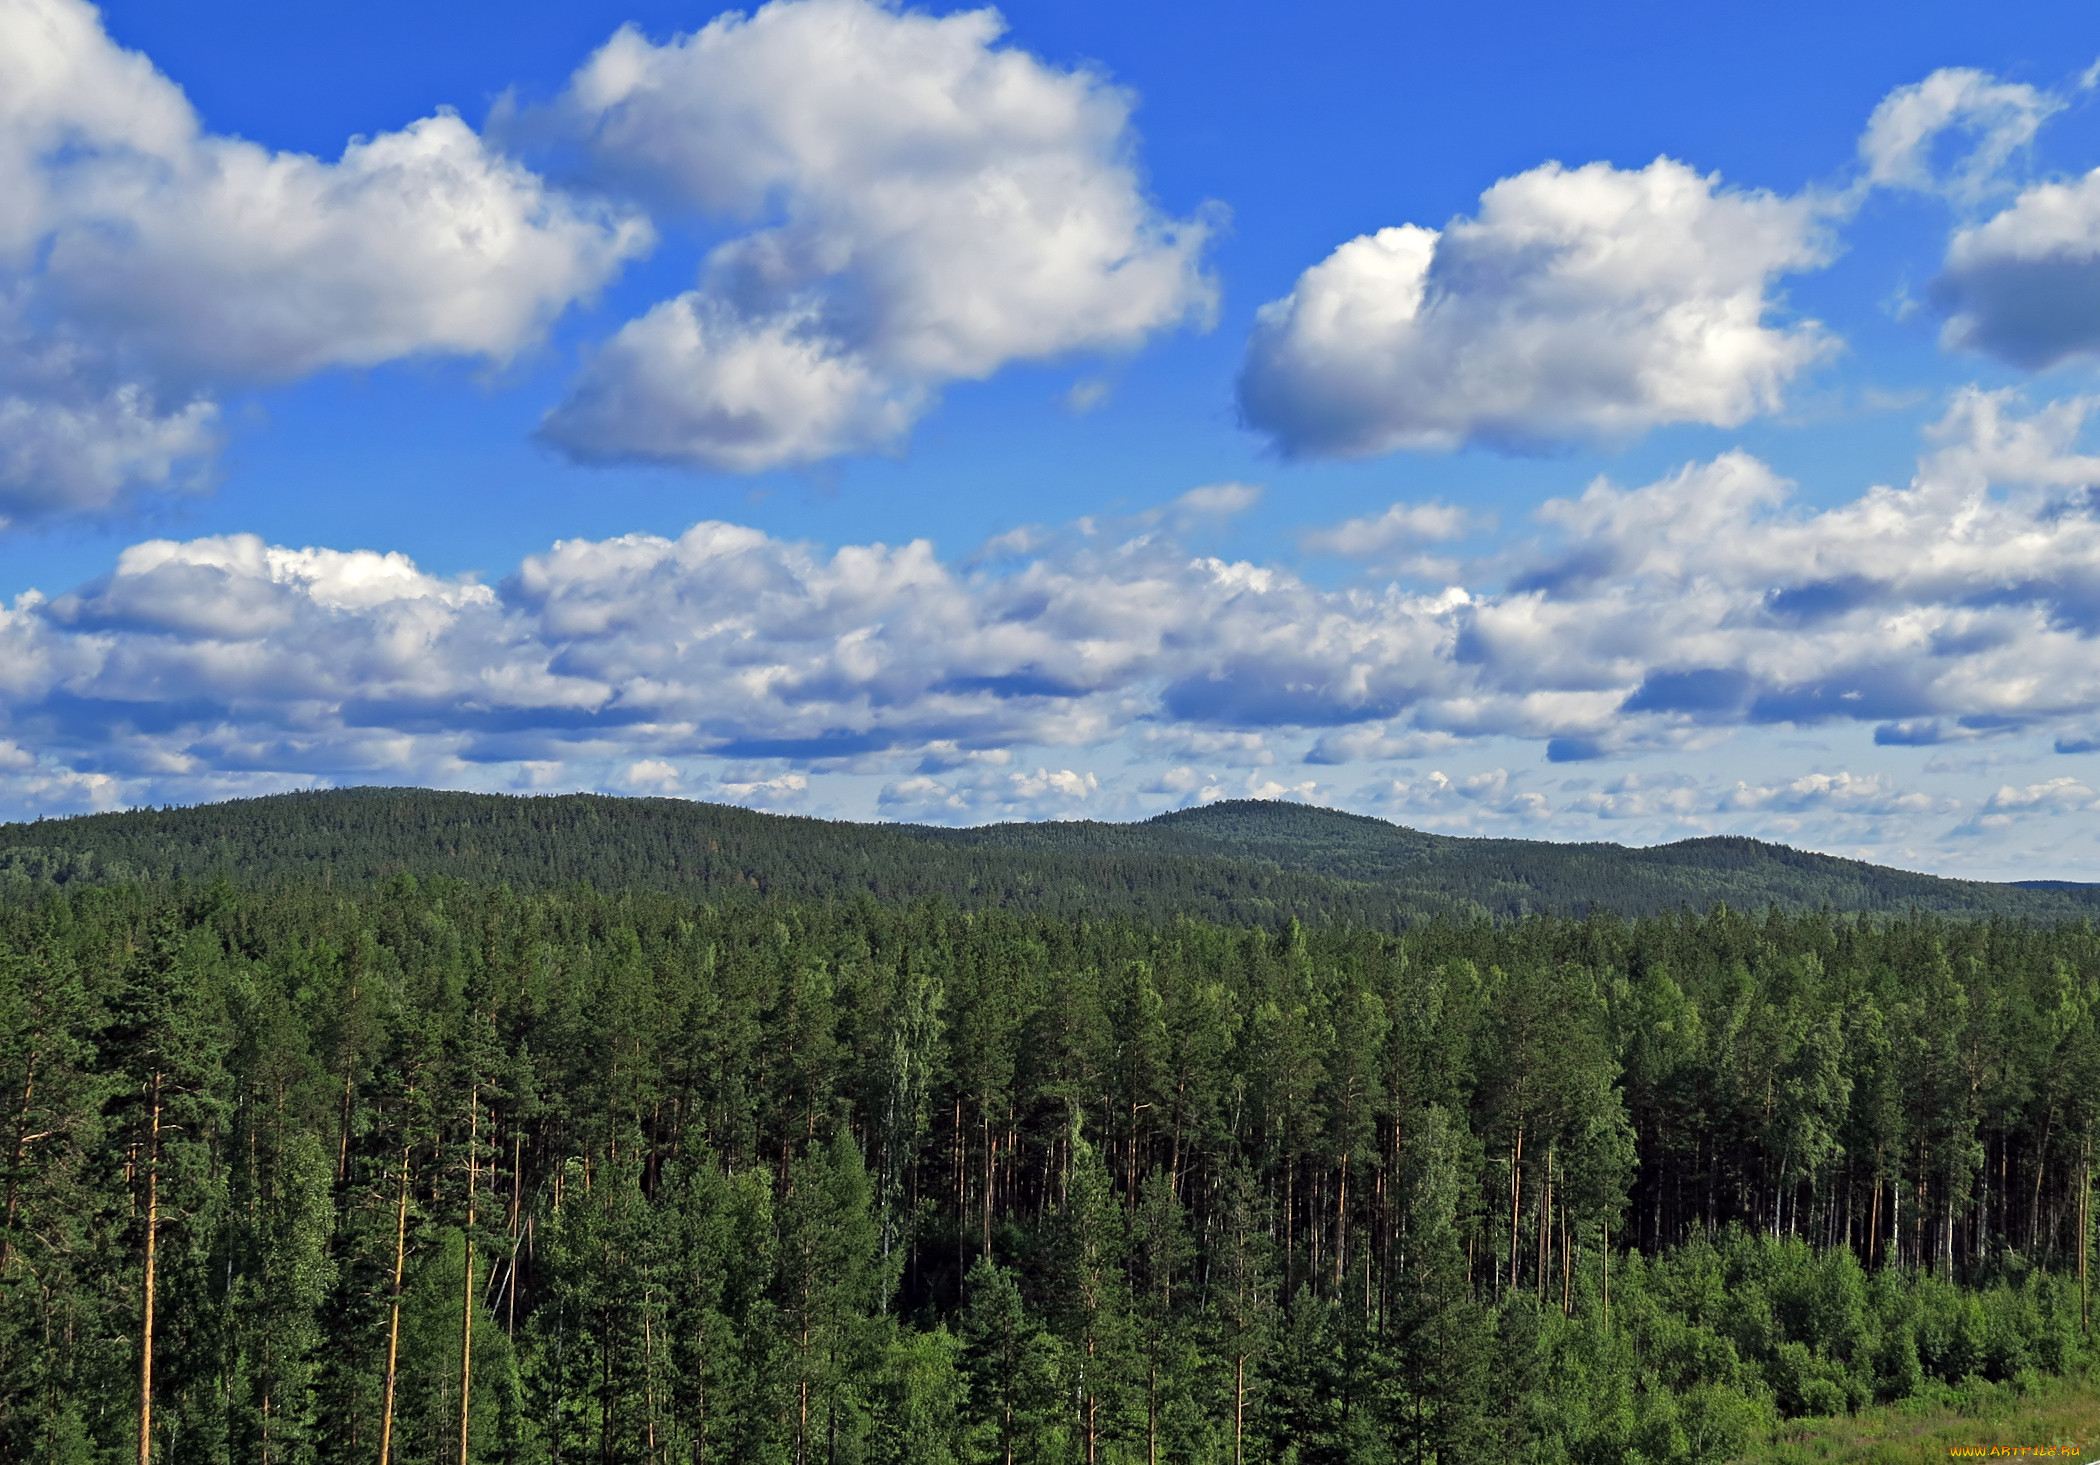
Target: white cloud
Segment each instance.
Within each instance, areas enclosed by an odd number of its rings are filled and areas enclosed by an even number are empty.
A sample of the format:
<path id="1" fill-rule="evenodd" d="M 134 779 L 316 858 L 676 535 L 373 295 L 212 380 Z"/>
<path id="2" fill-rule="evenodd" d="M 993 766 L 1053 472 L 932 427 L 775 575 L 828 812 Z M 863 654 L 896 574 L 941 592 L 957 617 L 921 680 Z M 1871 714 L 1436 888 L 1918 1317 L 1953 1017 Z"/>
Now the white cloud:
<path id="1" fill-rule="evenodd" d="M 2028 85 L 2002 82 L 1979 70 L 1943 67 L 1917 83 L 1894 89 L 1877 105 L 1858 144 L 1867 185 L 1940 193 L 1960 202 L 1973 202 L 2000 185 L 2003 167 L 2031 141 L 2042 122 L 2065 105 L 2062 99 Z"/>
<path id="2" fill-rule="evenodd" d="M 350 146 L 333 163 L 206 132 L 179 89 L 140 55 L 116 47 L 81 0 L 0 0 L 0 185 L 10 202 L 0 232 L 0 514 L 20 519 L 117 507 L 136 491 L 188 483 L 215 446 L 213 394 L 229 385 L 286 381 L 331 366 L 367 366 L 418 354 L 465 355 L 502 363 L 535 342 L 556 313 L 599 286 L 650 238 L 639 217 L 576 202 L 488 148 L 458 117 L 443 112 Z"/>
<path id="3" fill-rule="evenodd" d="M 1260 501 L 1264 491 L 1260 486 L 1234 482 L 1226 482 L 1192 489 L 1177 497 L 1172 507 L 1183 517 L 1193 519 L 1212 519 L 1227 518 L 1244 512 Z"/>
<path id="4" fill-rule="evenodd" d="M 1300 541 L 1306 551 L 1350 558 L 1361 558 L 1383 555 L 1399 549 L 1458 538 L 1476 526 L 1473 517 L 1463 510 L 1433 501 L 1419 504 L 1396 503 L 1379 515 L 1353 518 L 1333 527 L 1307 532 Z"/>
<path id="5" fill-rule="evenodd" d="M 786 772 L 767 777 L 724 777 L 717 786 L 719 795 L 730 802 L 750 807 L 779 811 L 797 808 L 806 802 L 810 788 L 809 776 L 798 772 Z"/>
<path id="6" fill-rule="evenodd" d="M 662 759 L 641 759 L 630 763 L 621 773 L 617 781 L 619 787 L 627 793 L 667 796 L 676 794 L 682 785 L 682 777 L 676 765 Z"/>
<path id="7" fill-rule="evenodd" d="M 1102 788 L 1095 773 L 1039 767 L 1031 772 L 982 769 L 943 779 L 922 773 L 887 783 L 878 794 L 877 808 L 886 818 L 976 824 L 995 820 L 1093 817 L 1102 812 L 1093 805 Z"/>
<path id="8" fill-rule="evenodd" d="M 209 401 L 193 399 L 173 411 L 161 412 L 144 386 L 126 382 L 96 396 L 76 383 L 45 378 L 25 390 L 0 394 L 0 528 L 14 519 L 43 519 L 71 512 L 108 510 L 139 490 L 163 489 L 200 481 L 197 467 L 216 447 L 217 408 Z M 0 379 L 17 375 L 0 366 Z"/>
<path id="9" fill-rule="evenodd" d="M 1145 761 L 1155 762 L 1160 758 L 1205 760 L 1230 766 L 1270 767 L 1278 761 L 1277 751 L 1268 732 L 1182 726 L 1146 726 L 1137 739 Z"/>
<path id="10" fill-rule="evenodd" d="M 1601 481 L 1544 509 L 1541 542 L 1501 546 L 1461 584 L 1429 595 L 1369 582 L 1324 589 L 1280 567 L 1188 553 L 1158 513 L 1041 537 L 995 561 L 943 561 L 926 542 L 818 547 L 706 522 L 677 537 L 560 541 L 495 586 L 427 573 L 399 554 L 273 547 L 250 535 L 133 545 L 102 579 L 52 599 L 30 594 L 0 613 L 0 735 L 55 770 L 117 779 L 127 798 L 356 778 L 527 786 L 661 787 L 775 806 L 816 799 L 835 777 L 887 783 L 882 809 L 950 820 L 1116 811 L 1224 796 L 1333 797 L 1303 766 L 1433 758 L 1445 782 L 1405 776 L 1376 794 L 1376 807 L 1483 828 L 1544 818 L 1851 829 L 1858 821 L 1951 819 L 1950 808 L 1837 767 L 1736 772 L 1689 795 L 1648 775 L 1558 802 L 1496 748 L 1530 746 L 1558 763 L 1659 753 L 1697 763 L 1751 728 L 1826 726 L 1901 746 L 1965 739 L 2088 747 L 2100 708 L 2100 460 L 2078 450 L 2087 401 L 2027 411 L 2011 395 L 1968 391 L 1951 406 L 1911 482 L 1810 511 L 1757 459 L 1731 453 L 1632 489 Z M 1468 760 L 1492 756 L 1508 777 L 1485 782 Z M 29 777 L 0 766 L 0 792 Z"/>
<path id="11" fill-rule="evenodd" d="M 1992 811 L 2029 810 L 2054 814 L 2071 812 L 2086 813 L 2100 809 L 2100 799 L 2089 786 L 2073 777 L 2062 776 L 2018 789 L 2009 785 L 2000 787 L 1985 806 Z"/>
<path id="12" fill-rule="evenodd" d="M 1538 825 L 1549 818 L 1554 810 L 1544 794 L 1522 788 L 1522 777 L 1502 767 L 1469 775 L 1450 776 L 1438 769 L 1420 777 L 1396 777 L 1370 785 L 1358 792 L 1357 799 L 1387 817 L 1406 823 L 1421 823 L 1451 833 L 1503 832 L 1514 826 Z"/>
<path id="13" fill-rule="evenodd" d="M 1306 761 L 1317 764 L 1340 764 L 1359 761 L 1412 760 L 1450 752 L 1460 746 L 1463 740 L 1452 733 L 1437 731 L 1389 731 L 1385 724 L 1377 722 L 1323 732 L 1306 755 Z"/>
<path id="14" fill-rule="evenodd" d="M 1157 774 L 1141 786 L 1140 792 L 1167 795 L 1179 802 L 1210 803 L 1229 796 L 1219 780 L 1191 766 L 1178 764 Z"/>
<path id="15" fill-rule="evenodd" d="M 778 0 L 749 16 L 734 13 L 659 46 L 625 27 L 579 70 L 556 114 L 585 143 L 599 171 L 672 205 L 762 225 L 713 252 L 697 287 L 630 323 L 604 348 L 542 429 L 551 442 L 586 460 L 637 458 L 742 472 L 895 445 L 947 382 L 986 377 L 1008 362 L 1133 348 L 1159 329 L 1209 314 L 1214 289 L 1199 267 L 1207 226 L 1164 217 L 1144 196 L 1130 161 L 1129 98 L 1091 70 L 1062 71 L 997 42 L 1004 23 L 990 9 L 936 17 L 855 0 Z"/>
<path id="16" fill-rule="evenodd" d="M 1941 801 L 1921 791 L 1898 789 L 1885 774 L 1858 775 L 1842 770 L 1834 774 L 1812 772 L 1778 784 L 1756 786 L 1741 780 L 1719 800 L 1719 808 L 1729 811 L 1759 811 L 1777 809 L 1796 813 L 1813 811 L 1860 815 L 1919 815 L 1943 806 Z"/>
<path id="17" fill-rule="evenodd" d="M 545 434 L 576 459 L 597 462 L 636 460 L 699 465 L 736 473 L 811 462 L 892 442 L 902 436 L 928 399 L 920 382 L 884 375 L 866 359 L 825 335 L 807 312 L 751 321 L 697 291 L 656 305 L 609 341 L 545 424 Z"/>
<path id="18" fill-rule="evenodd" d="M 1551 163 L 1497 183 L 1482 196 L 1479 212 L 1436 231 L 1411 224 L 1356 238 L 1304 273 L 1290 295 L 1261 308 L 1239 385 L 1244 416 L 1294 455 L 1360 457 L 1401 449 L 1447 449 L 1470 443 L 1525 449 L 1573 439 L 1622 438 L 1673 421 L 1733 425 L 1777 406 L 1787 383 L 1830 348 L 1815 322 L 1775 323 L 1774 278 L 1822 263 L 1826 251 L 1813 202 L 1725 189 L 1681 163 L 1663 158 L 1632 172 L 1596 162 L 1573 170 Z"/>
<path id="19" fill-rule="evenodd" d="M 113 157 L 59 165 L 71 176 L 53 223 L 40 289 L 87 328 L 107 332 L 171 377 L 279 382 L 332 366 L 367 366 L 424 353 L 481 357 L 501 364 L 535 341 L 563 307 L 600 286 L 649 236 L 639 220 L 586 208 L 548 189 L 534 174 L 492 153 L 459 118 L 442 113 L 372 139 L 353 141 L 333 163 L 225 138 L 201 136 L 142 177 Z"/>
<path id="20" fill-rule="evenodd" d="M 1934 303 L 1949 315 L 1944 340 L 1951 347 L 1977 350 L 2026 368 L 2037 369 L 2100 350 L 2100 169 L 2073 181 L 2039 183 L 2022 192 L 2012 205 L 1983 223 L 1957 231 L 1950 242 L 1944 270 L 1931 286 Z"/>

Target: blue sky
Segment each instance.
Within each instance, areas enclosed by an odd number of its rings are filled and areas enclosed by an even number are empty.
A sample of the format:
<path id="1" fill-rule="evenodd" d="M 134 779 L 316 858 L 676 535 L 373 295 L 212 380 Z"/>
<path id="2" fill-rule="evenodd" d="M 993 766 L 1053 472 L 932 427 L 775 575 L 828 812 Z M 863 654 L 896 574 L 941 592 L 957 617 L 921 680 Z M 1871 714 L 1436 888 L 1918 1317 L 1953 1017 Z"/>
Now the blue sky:
<path id="1" fill-rule="evenodd" d="M 1009 6 L 998 12 L 791 0 L 749 14 L 659 3 L 309 7 L 0 0 L 0 271 L 0 812 L 21 816 L 358 782 L 675 794 L 855 818 L 1133 817 L 1220 796 L 1302 797 L 1452 832 L 1645 842 L 1730 831 L 1956 874 L 2100 878 L 2100 465 L 2087 426 L 2100 343 L 2100 19 L 2081 6 Z"/>

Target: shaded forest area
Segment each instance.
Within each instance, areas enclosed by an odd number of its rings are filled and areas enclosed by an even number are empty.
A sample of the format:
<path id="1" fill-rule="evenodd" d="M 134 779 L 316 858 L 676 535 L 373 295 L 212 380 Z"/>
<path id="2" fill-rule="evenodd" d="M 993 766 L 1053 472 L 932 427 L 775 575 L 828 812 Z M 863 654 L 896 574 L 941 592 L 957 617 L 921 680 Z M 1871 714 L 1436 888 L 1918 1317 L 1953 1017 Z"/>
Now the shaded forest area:
<path id="1" fill-rule="evenodd" d="M 855 900 L 707 905 L 678 895 L 494 888 L 402 875 L 366 892 L 74 883 L 0 912 L 0 1140 L 8 1148 L 0 1248 L 0 1458 L 85 1462 L 152 1461 L 1226 1462 L 1718 1461 L 1752 1448 L 1776 1419 L 2088 1366 L 2091 1159 L 2100 1082 L 2100 938 L 2088 927 L 1803 915 L 1432 921 L 1400 931 L 1103 919 Z"/>
<path id="2" fill-rule="evenodd" d="M 1611 910 L 1626 916 L 1667 914 L 1724 901 L 1738 908 L 1952 914 L 2063 921 L 2100 914 L 2100 888 L 2043 879 L 2023 885 L 1950 880 L 1738 838 L 1703 838 L 1650 848 L 1437 836 L 1364 816 L 1284 802 L 1231 801 L 1122 824 L 1087 821 L 1000 824 L 966 829 L 827 821 L 679 800 L 570 795 L 537 797 L 358 788 L 0 826 L 0 894 L 112 879 L 204 883 L 222 876 L 246 887 L 318 885 L 351 893 L 372 890 L 400 872 L 542 891 L 587 883 L 601 890 L 648 890 L 705 899 L 758 896 L 788 901 L 941 899 L 963 907 L 1026 910 L 1076 919 L 1124 917 L 1156 922 L 1187 916 L 1233 924 L 1350 924 L 1393 932 L 1415 920 Z"/>

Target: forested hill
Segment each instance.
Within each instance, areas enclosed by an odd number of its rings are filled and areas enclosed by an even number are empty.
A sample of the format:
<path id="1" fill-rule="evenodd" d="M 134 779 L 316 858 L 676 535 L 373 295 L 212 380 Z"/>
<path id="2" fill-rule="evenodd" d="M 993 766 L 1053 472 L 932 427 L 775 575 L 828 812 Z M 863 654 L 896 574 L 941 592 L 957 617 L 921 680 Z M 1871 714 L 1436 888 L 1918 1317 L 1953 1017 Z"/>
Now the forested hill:
<path id="1" fill-rule="evenodd" d="M 702 897 L 752 893 L 789 900 L 945 898 L 965 907 L 998 906 L 1064 916 L 1200 917 L 1237 923 L 1287 919 L 1391 927 L 1422 916 L 1611 910 L 1634 916 L 1713 906 L 2006 915 L 2045 921 L 2082 918 L 2100 907 L 2100 889 L 2056 884 L 2015 885 L 1949 880 L 1737 838 L 1697 839 L 1651 848 L 1438 836 L 1358 815 L 1294 804 L 1232 801 L 1127 824 L 1088 822 L 1006 824 L 959 830 L 788 817 L 693 801 L 576 795 L 523 797 L 401 789 L 356 788 L 0 826 L 0 879 L 21 893 L 79 881 L 202 882 L 223 876 L 243 887 L 368 889 L 403 872 L 534 891 L 586 883 L 602 890 L 651 890 Z"/>

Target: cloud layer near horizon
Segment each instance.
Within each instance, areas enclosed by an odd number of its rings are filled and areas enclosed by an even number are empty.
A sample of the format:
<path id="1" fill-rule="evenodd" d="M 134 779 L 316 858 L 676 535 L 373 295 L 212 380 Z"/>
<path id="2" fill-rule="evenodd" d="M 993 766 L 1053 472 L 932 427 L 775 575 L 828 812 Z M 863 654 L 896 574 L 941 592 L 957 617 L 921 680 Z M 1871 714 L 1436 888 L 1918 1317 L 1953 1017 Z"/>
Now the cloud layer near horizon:
<path id="1" fill-rule="evenodd" d="M 1250 767 L 1248 790 L 1303 794 L 1341 764 L 1437 757 L 1489 739 L 1532 740 L 1562 764 L 1707 743 L 1749 726 L 1869 725 L 1883 744 L 1968 744 L 2017 731 L 2073 750 L 2100 745 L 2100 463 L 2075 445 L 2094 403 L 2083 398 L 2025 412 L 2011 396 L 1968 391 L 1951 406 L 1913 480 L 1816 513 L 1793 507 L 1788 485 L 1752 456 L 1731 452 L 1634 489 L 1602 482 L 1540 510 L 1541 536 L 1475 565 L 1464 584 L 1323 589 L 1284 567 L 1191 554 L 1175 541 L 1181 510 L 1045 534 L 1019 559 L 947 562 L 926 541 L 819 548 L 712 521 L 679 536 L 561 541 L 495 586 L 427 574 L 398 554 L 271 547 L 248 535 L 135 545 L 104 578 L 53 599 L 30 594 L 0 616 L 0 686 L 16 796 L 74 785 L 85 799 L 192 796 L 262 782 L 365 779 L 708 789 L 762 801 L 806 791 L 811 772 L 848 769 L 892 778 L 882 807 L 927 818 L 1090 806 L 1088 750 L 1141 745 L 1154 807 L 1225 790 L 1205 767 Z M 1521 818 L 1518 794 L 1450 781 L 1364 797 L 1403 808 L 1453 798 Z M 1736 809 L 1900 798 L 1879 779 L 1736 798 Z M 1636 781 L 1597 816 L 1669 808 L 1666 795 Z M 1401 512 L 1423 535 L 1462 533 L 1449 514 Z M 1022 767 L 1030 749 L 1064 749 L 1065 766 Z M 1321 542 L 1346 553 L 1348 525 Z"/>

